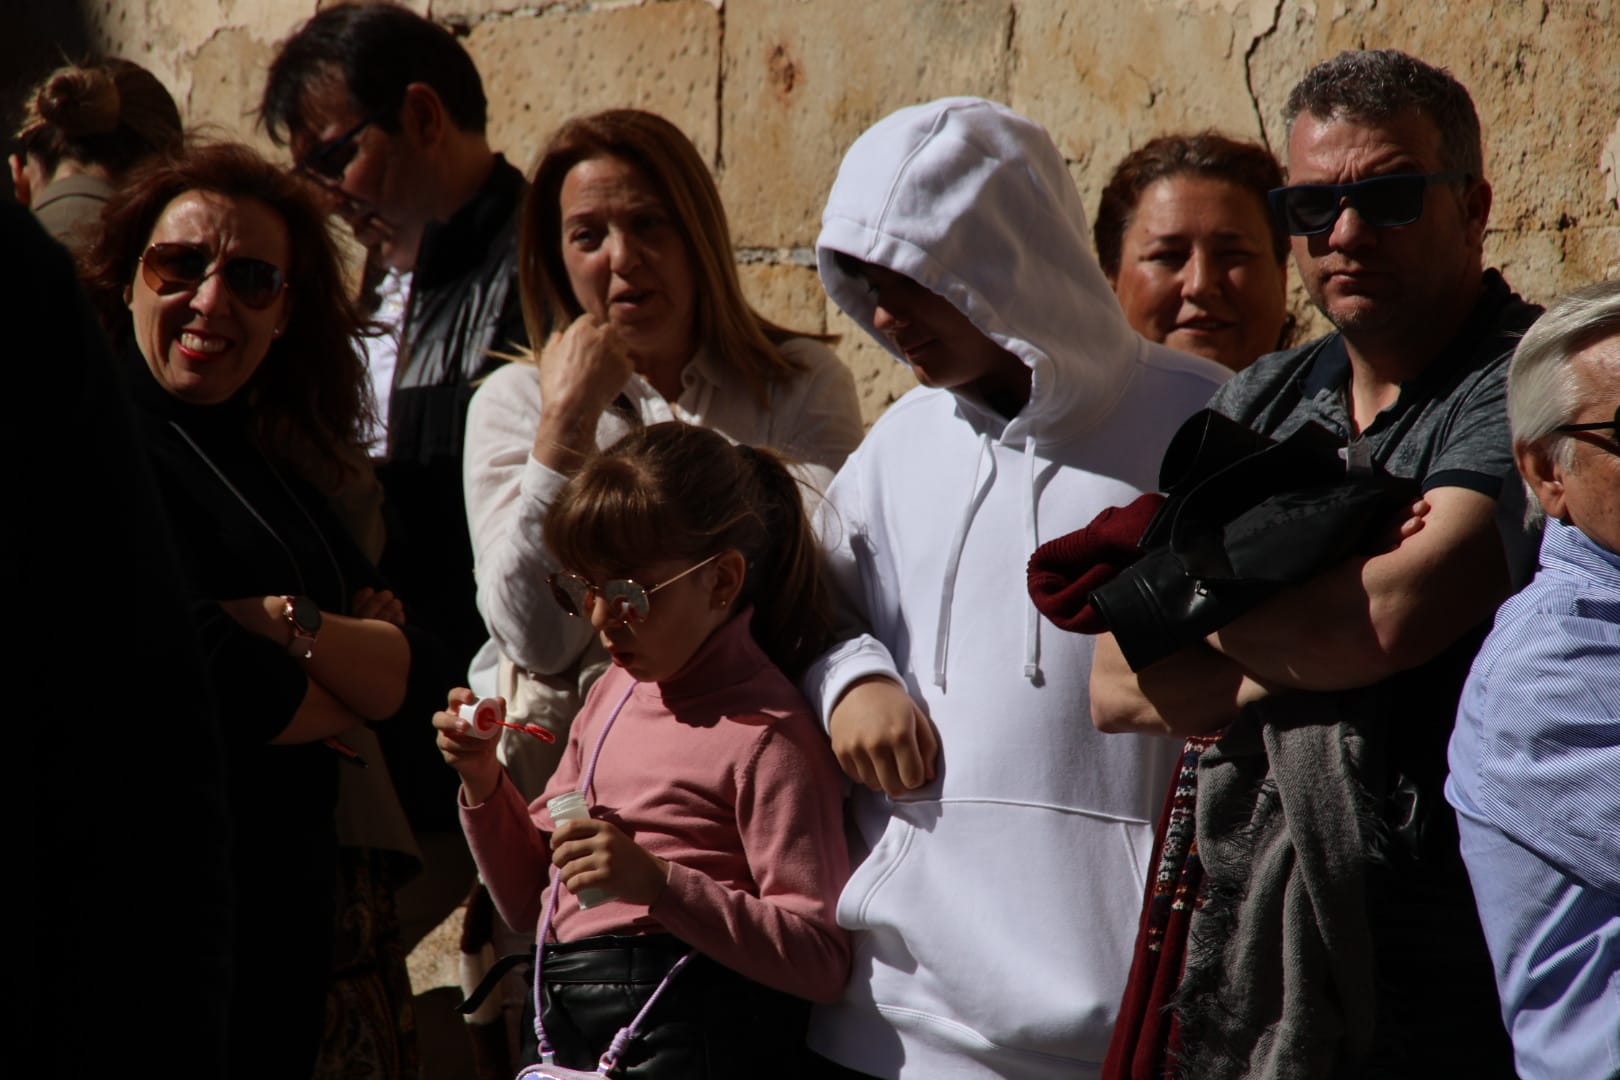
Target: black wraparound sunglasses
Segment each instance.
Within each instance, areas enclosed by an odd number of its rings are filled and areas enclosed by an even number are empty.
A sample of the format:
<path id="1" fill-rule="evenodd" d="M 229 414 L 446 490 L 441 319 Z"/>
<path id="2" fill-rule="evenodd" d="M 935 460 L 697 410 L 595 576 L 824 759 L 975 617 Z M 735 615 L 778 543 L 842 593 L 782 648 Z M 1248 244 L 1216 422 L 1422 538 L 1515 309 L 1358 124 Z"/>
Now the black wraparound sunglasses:
<path id="1" fill-rule="evenodd" d="M 216 263 L 213 251 L 202 245 L 160 242 L 150 245 L 140 258 L 141 274 L 146 286 L 161 296 L 197 289 L 209 277 L 217 273 L 237 300 L 249 308 L 262 310 L 272 305 L 287 285 L 284 271 L 270 262 L 253 257 L 237 256 Z"/>
<path id="2" fill-rule="evenodd" d="M 346 132 L 317 146 L 296 165 L 295 171 L 332 181 L 339 181 L 359 151 L 354 141 L 369 126 L 375 122 L 373 117 L 367 117 Z"/>
<path id="3" fill-rule="evenodd" d="M 1267 196 L 1273 213 L 1289 234 L 1301 236 L 1317 235 L 1331 230 L 1345 206 L 1353 207 L 1367 224 L 1382 228 L 1403 226 L 1417 221 L 1422 214 L 1425 191 L 1429 185 L 1470 180 L 1470 175 L 1463 172 L 1410 173 L 1381 176 L 1344 184 L 1300 184 L 1271 189 Z"/>

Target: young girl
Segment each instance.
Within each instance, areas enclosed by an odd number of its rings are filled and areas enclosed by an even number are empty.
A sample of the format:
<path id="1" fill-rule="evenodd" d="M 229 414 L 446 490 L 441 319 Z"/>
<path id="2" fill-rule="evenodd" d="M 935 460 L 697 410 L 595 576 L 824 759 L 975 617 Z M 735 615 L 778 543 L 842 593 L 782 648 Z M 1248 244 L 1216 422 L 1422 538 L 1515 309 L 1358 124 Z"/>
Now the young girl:
<path id="1" fill-rule="evenodd" d="M 592 459 L 569 481 L 546 518 L 545 541 L 570 573 L 554 574 L 550 584 L 563 610 L 589 620 L 613 660 L 572 727 L 566 752 L 542 798 L 527 806 L 504 775 L 491 740 L 475 739 L 453 709 L 474 699 L 468 690 L 451 692 L 451 710 L 435 714 L 439 748 L 462 778 L 462 823 L 481 873 L 500 912 L 512 927 L 537 926 L 546 907 L 548 874 L 554 864 L 565 887 L 552 901 L 551 939 L 543 938 L 543 1031 L 561 1066 L 591 1068 L 683 955 L 698 953 L 671 979 L 619 1060 L 625 1077 L 793 1075 L 802 1044 L 807 1002 L 836 1000 L 848 976 L 850 946 L 835 920 L 836 900 L 849 872 L 840 809 L 842 783 L 825 738 L 793 682 L 826 642 L 827 610 L 816 548 L 795 482 L 776 455 L 682 423 L 659 423 L 633 433 Z M 546 802 L 584 786 L 592 818 L 553 825 Z M 608 893 L 607 901 L 581 908 L 579 891 Z"/>

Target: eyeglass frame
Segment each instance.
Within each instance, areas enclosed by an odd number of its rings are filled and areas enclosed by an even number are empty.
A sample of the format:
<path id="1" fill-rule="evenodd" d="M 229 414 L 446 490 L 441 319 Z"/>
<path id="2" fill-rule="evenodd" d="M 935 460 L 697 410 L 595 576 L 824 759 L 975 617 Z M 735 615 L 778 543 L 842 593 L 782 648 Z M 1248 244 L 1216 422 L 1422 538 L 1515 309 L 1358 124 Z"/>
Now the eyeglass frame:
<path id="1" fill-rule="evenodd" d="M 242 255 L 221 259 L 216 256 L 204 245 L 190 243 L 165 241 L 149 243 L 138 259 L 142 280 L 156 295 L 165 296 L 197 291 L 210 276 L 222 275 L 222 281 L 235 300 L 251 310 L 260 311 L 268 310 L 291 286 L 286 270 L 265 259 Z M 204 273 L 194 280 L 165 278 L 148 260 L 152 252 L 161 249 L 183 249 L 207 256 Z M 243 263 L 254 263 L 268 267 L 275 273 L 276 287 L 269 297 L 261 304 L 254 303 L 240 292 L 228 274 L 228 267 Z"/>
<path id="2" fill-rule="evenodd" d="M 1611 420 L 1592 423 L 1571 424 L 1559 425 L 1552 428 L 1552 433 L 1563 434 L 1571 434 L 1609 429 L 1613 434 L 1611 440 L 1616 446 L 1612 449 L 1602 447 L 1615 455 L 1620 455 L 1620 406 L 1617 406 L 1615 415 Z"/>
<path id="3" fill-rule="evenodd" d="M 1472 182 L 1473 175 L 1464 171 L 1447 171 L 1434 173 L 1398 173 L 1382 175 L 1342 184 L 1293 184 L 1267 190 L 1267 203 L 1275 220 L 1285 233 L 1291 236 L 1314 236 L 1331 232 L 1347 206 L 1354 208 L 1366 223 L 1377 228 L 1394 228 L 1412 224 L 1421 219 L 1423 208 L 1422 196 L 1431 185 Z M 1372 185 L 1424 180 L 1412 217 L 1396 221 L 1374 221 L 1367 217 L 1356 196 Z M 1334 213 L 1323 226 L 1297 231 L 1291 225 L 1284 202 L 1292 191 L 1332 192 L 1334 199 Z"/>
<path id="4" fill-rule="evenodd" d="M 724 551 L 715 553 L 675 575 L 652 586 L 644 586 L 629 577 L 610 579 L 599 586 L 576 573 L 561 571 L 550 574 L 546 579 L 554 599 L 567 615 L 589 620 L 588 610 L 593 604 L 593 596 L 606 600 L 613 619 L 621 624 L 633 621 L 644 622 L 650 616 L 650 596 L 715 561 Z M 570 580 L 582 585 L 581 596 L 585 603 L 578 603 L 562 582 Z"/>
<path id="5" fill-rule="evenodd" d="M 294 166 L 294 173 L 320 181 L 336 183 L 341 182 L 347 170 L 354 161 L 354 156 L 349 157 L 335 172 L 328 172 L 318 164 L 343 148 L 351 145 L 366 128 L 377 122 L 374 115 L 365 118 L 352 128 L 340 135 L 321 143 Z"/>

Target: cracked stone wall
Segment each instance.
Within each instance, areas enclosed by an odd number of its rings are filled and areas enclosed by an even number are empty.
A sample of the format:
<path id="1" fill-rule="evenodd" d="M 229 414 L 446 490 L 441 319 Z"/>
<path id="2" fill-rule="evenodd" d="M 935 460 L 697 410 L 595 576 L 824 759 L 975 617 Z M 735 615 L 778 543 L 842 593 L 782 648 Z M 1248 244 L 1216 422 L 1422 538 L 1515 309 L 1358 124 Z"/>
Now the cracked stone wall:
<path id="1" fill-rule="evenodd" d="M 528 165 L 553 124 L 575 112 L 625 104 L 662 111 L 686 130 L 714 167 L 731 216 L 745 283 L 766 313 L 790 325 L 845 334 L 839 351 L 856 372 L 869 421 L 910 384 L 910 377 L 829 306 L 816 283 L 811 254 L 821 202 L 844 148 L 870 123 L 897 107 L 949 93 L 999 98 L 1047 126 L 1066 156 L 1089 212 L 1114 160 L 1161 131 L 1212 126 L 1281 146 L 1280 104 L 1307 65 L 1346 47 L 1400 47 L 1451 69 L 1473 92 L 1486 131 L 1487 168 L 1497 191 L 1486 253 L 1526 295 L 1544 302 L 1560 290 L 1620 272 L 1620 11 L 1612 0 L 630 0 L 412 0 L 408 6 L 456 29 L 483 71 L 491 103 L 490 140 L 516 162 Z M 171 86 L 191 120 L 266 145 L 253 129 L 251 112 L 276 41 L 321 6 L 316 0 L 82 0 L 92 43 L 146 64 Z"/>

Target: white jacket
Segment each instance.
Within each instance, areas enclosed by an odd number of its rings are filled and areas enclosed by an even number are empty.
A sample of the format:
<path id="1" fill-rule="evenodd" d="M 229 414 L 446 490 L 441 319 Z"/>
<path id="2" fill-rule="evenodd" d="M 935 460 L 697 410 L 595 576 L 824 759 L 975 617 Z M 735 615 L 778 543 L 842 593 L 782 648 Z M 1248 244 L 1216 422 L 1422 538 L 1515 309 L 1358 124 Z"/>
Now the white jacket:
<path id="1" fill-rule="evenodd" d="M 897 801 L 857 788 L 855 819 L 868 852 L 842 896 L 837 917 L 856 934 L 855 973 L 843 1003 L 816 1011 L 811 1045 L 831 1058 L 876 1076 L 1062 1078 L 1096 1075 L 1128 972 L 1156 817 L 1180 746 L 1166 739 L 1098 734 L 1089 721 L 1088 683 L 1093 639 L 1042 624 L 1027 594 L 1026 563 L 1037 544 L 1082 527 L 1102 510 L 1153 490 L 1165 445 L 1183 419 L 1202 407 L 1227 373 L 1215 364 L 1148 344 L 1130 329 L 1090 251 L 1083 210 L 1062 159 L 1043 129 L 1003 107 L 974 99 L 951 99 L 900 111 L 872 127 L 849 150 L 830 195 L 818 244 L 819 272 L 830 296 L 875 337 L 871 291 L 839 270 L 834 251 L 905 274 L 948 299 L 984 333 L 1033 369 L 1031 401 L 1009 421 L 971 398 L 936 389 L 913 390 L 888 410 L 833 482 L 820 518 L 837 585 L 872 629 L 826 654 L 806 677 L 807 694 L 824 716 L 854 678 L 881 672 L 901 681 L 932 717 L 942 742 L 938 779 Z"/>
<path id="2" fill-rule="evenodd" d="M 543 542 L 544 519 L 567 477 L 537 462 L 531 454 L 542 405 L 536 367 L 510 363 L 492 373 L 470 401 L 464 454 L 464 488 L 475 559 L 478 606 L 493 639 L 473 662 L 474 690 L 492 692 L 495 647 L 519 665 L 547 675 L 565 671 L 579 658 L 592 636 L 588 622 L 566 615 L 551 598 L 545 578 L 559 568 Z M 714 429 L 734 442 L 768 446 L 810 466 L 800 472 L 819 491 L 862 436 L 853 376 L 829 348 L 811 339 L 793 338 L 779 346 L 783 355 L 805 365 L 800 375 L 770 385 L 770 409 L 762 409 L 747 386 L 736 374 L 701 350 L 682 372 L 683 391 L 675 403 L 668 402 L 639 375 L 632 376 L 622 393 L 643 425 L 676 419 Z M 610 408 L 597 423 L 596 444 L 605 448 L 631 430 L 627 419 Z"/>

